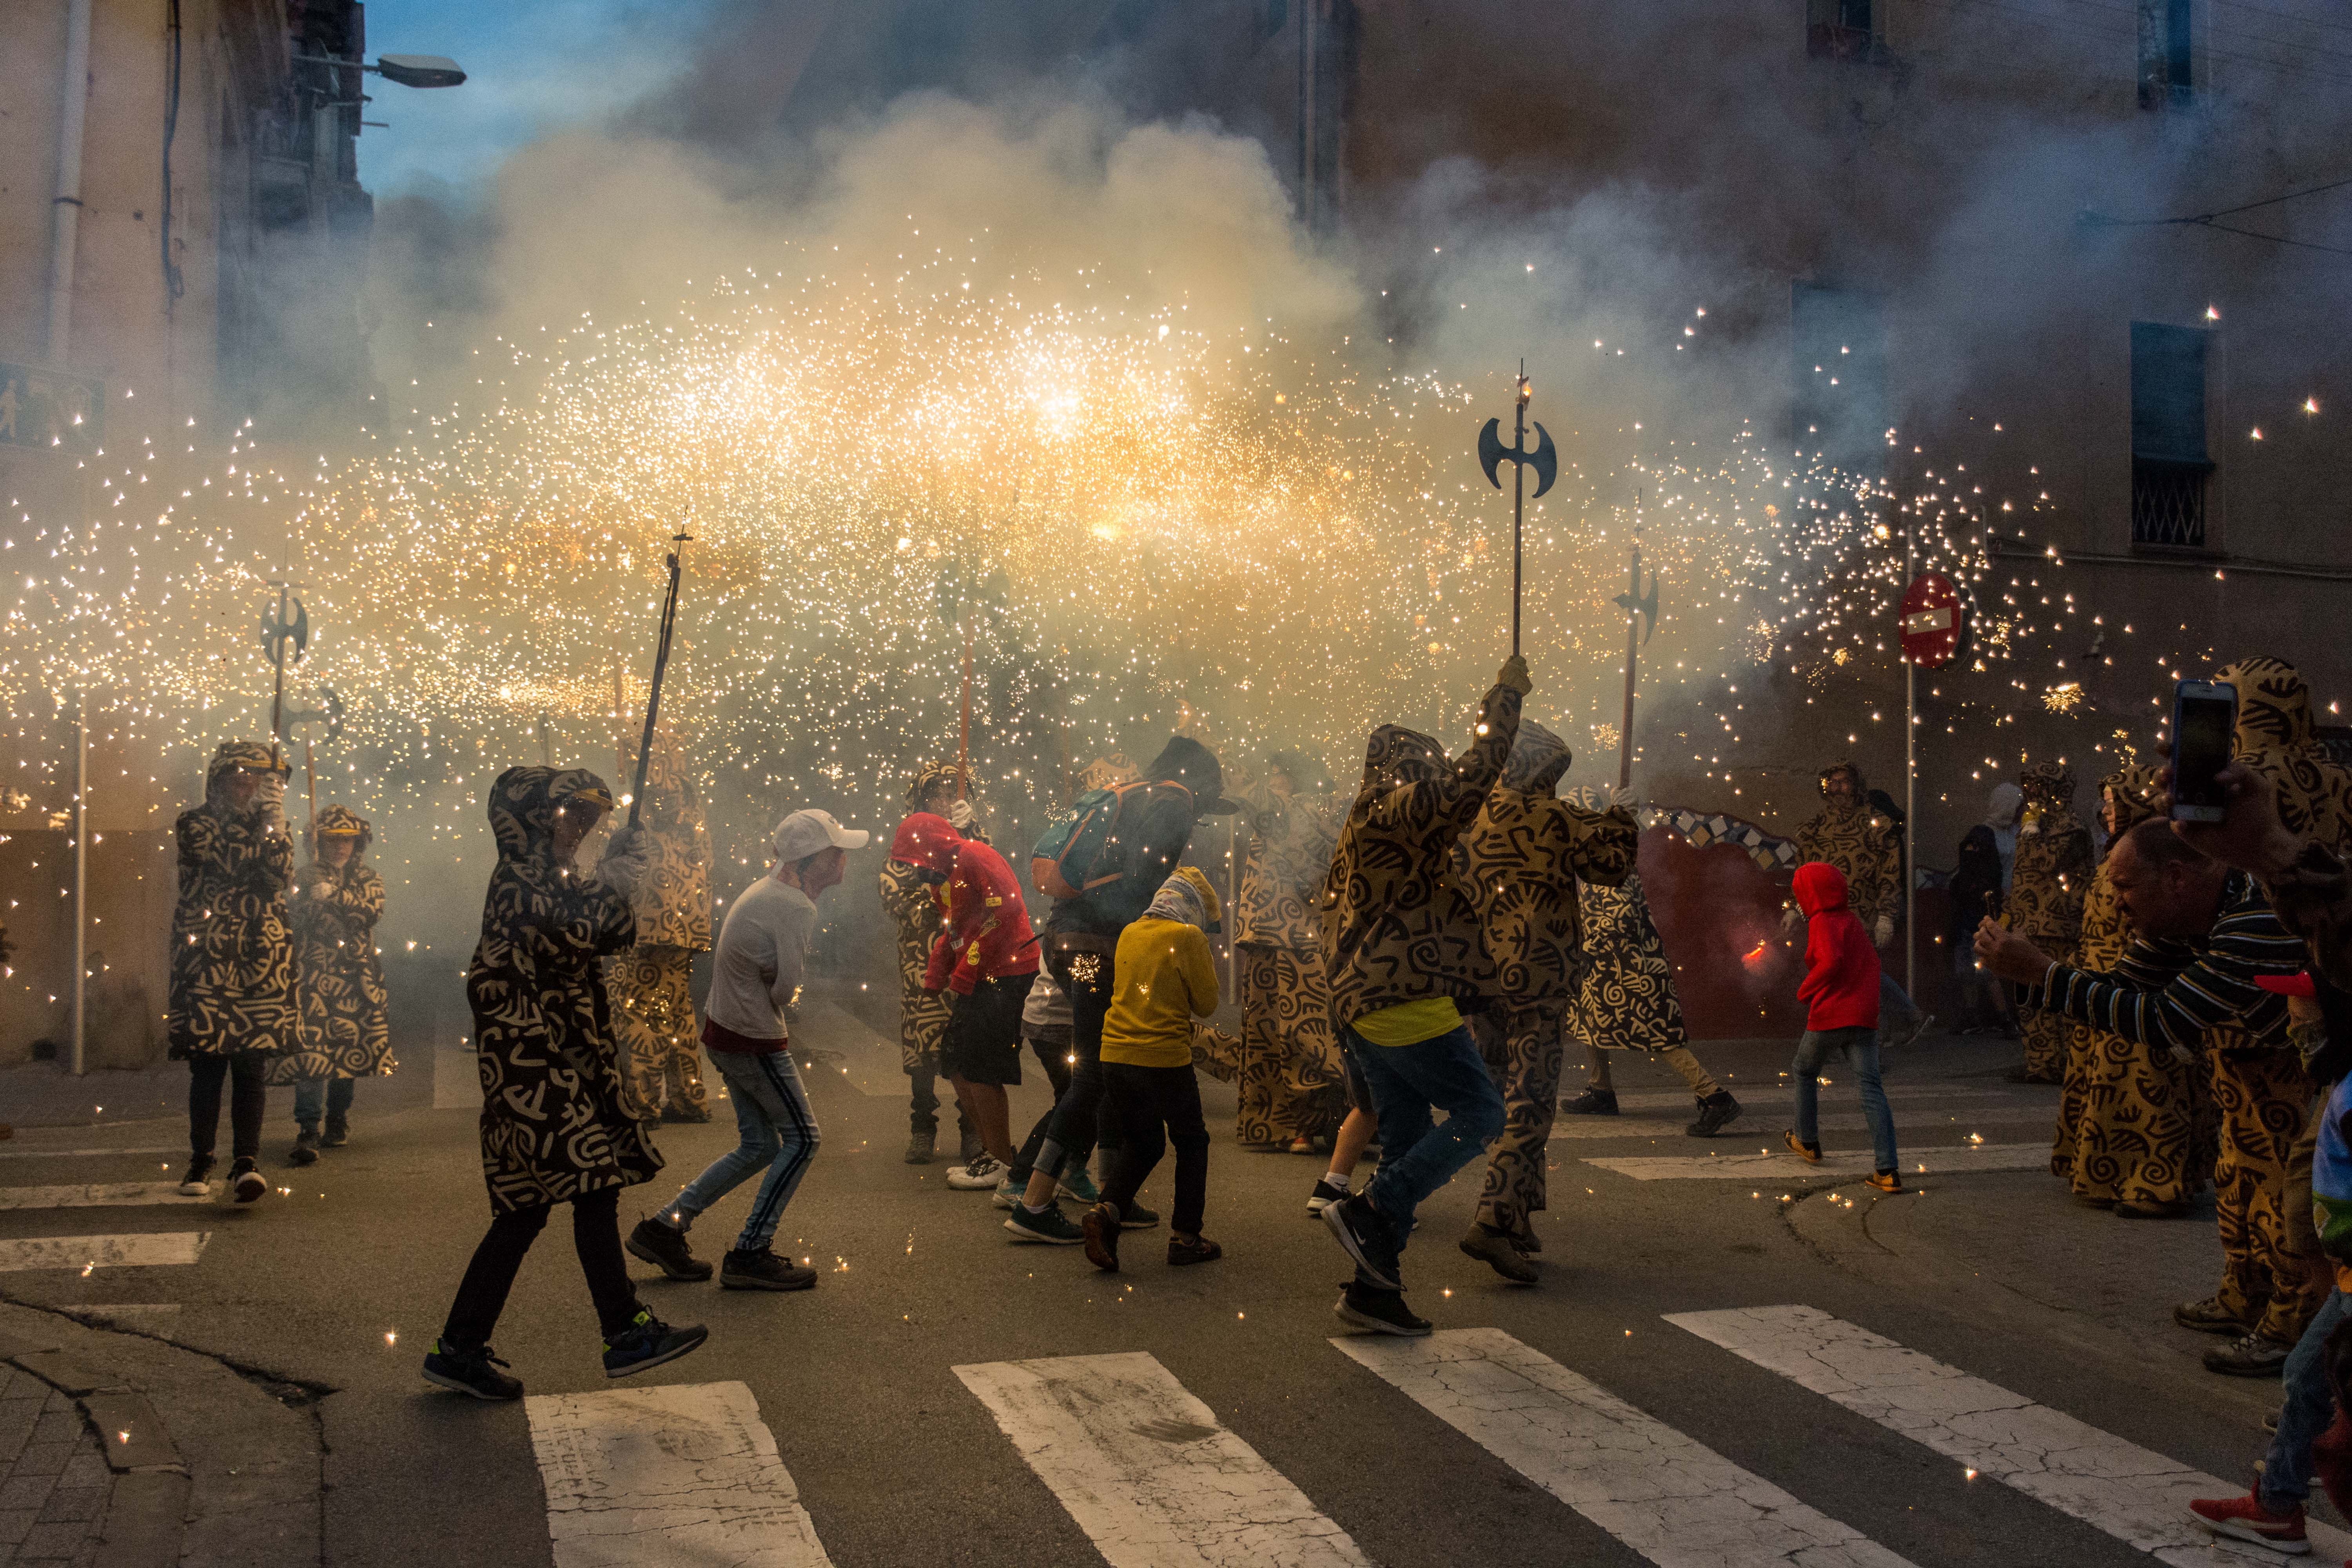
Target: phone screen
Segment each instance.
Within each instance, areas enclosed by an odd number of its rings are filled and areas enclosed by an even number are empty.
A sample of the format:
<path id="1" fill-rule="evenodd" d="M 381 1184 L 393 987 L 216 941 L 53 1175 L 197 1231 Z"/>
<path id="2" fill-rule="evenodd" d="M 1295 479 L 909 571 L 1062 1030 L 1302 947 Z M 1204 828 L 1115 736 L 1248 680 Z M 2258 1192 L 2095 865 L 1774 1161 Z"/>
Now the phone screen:
<path id="1" fill-rule="evenodd" d="M 2219 809 L 2224 803 L 2214 776 L 2231 761 L 2235 724 L 2234 703 L 2222 698 L 2179 696 L 2176 701 L 2172 796 L 2178 804 Z"/>

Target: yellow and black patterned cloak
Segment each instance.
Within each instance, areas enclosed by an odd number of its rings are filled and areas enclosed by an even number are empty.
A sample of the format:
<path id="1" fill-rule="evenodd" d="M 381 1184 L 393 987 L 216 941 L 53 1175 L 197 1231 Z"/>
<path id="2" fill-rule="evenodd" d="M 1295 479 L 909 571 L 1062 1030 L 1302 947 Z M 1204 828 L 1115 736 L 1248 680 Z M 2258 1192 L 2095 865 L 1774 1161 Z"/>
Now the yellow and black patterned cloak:
<path id="1" fill-rule="evenodd" d="M 2004 921 L 2011 930 L 2028 937 L 2058 962 L 2073 964 L 2082 926 L 2084 904 L 2096 864 L 2088 831 L 2073 812 L 2075 776 L 2061 763 L 2041 763 L 2024 767 L 2018 781 L 2026 801 L 2010 888 L 2003 905 Z"/>
<path id="2" fill-rule="evenodd" d="M 1633 872 L 1640 832 L 1630 812 L 1621 806 L 1596 811 L 1553 795 L 1571 760 L 1568 747 L 1542 727 L 1523 720 L 1514 752 L 1497 785 L 1457 853 L 1464 883 L 1479 912 L 1487 951 L 1496 968 L 1498 993 L 1512 1003 L 1543 997 L 1569 998 L 1579 994 L 1587 964 L 1579 884 L 1617 888 Z"/>
<path id="3" fill-rule="evenodd" d="M 352 1079 L 390 1074 L 396 1065 L 389 1046 L 387 993 L 373 931 L 383 915 L 384 894 L 381 876 L 365 859 L 373 839 L 368 822 L 343 806 L 331 805 L 318 816 L 317 837 L 351 835 L 358 839 L 352 858 L 338 868 L 315 858 L 298 872 L 286 905 L 295 943 L 299 1047 L 272 1064 L 269 1081 L 282 1084 L 320 1078 Z"/>
<path id="4" fill-rule="evenodd" d="M 239 768 L 284 771 L 267 746 L 252 742 L 226 742 L 219 747 L 207 768 L 205 805 L 182 813 L 177 819 L 178 889 L 173 924 L 167 1029 L 171 1059 L 252 1050 L 274 1054 L 295 1047 L 294 947 L 285 919 L 284 896 L 293 870 L 292 843 L 273 812 L 259 805 L 241 814 L 231 810 L 226 791 L 228 776 Z"/>
<path id="5" fill-rule="evenodd" d="M 582 1194 L 648 1181 L 664 1164 L 644 1128 L 629 1113 L 600 960 L 631 946 L 636 928 L 624 890 L 555 858 L 552 838 L 555 812 L 569 800 L 611 805 L 604 782 L 586 770 L 519 766 L 501 773 L 491 789 L 488 811 L 499 855 L 487 894 L 481 935 L 467 980 L 485 1103 L 480 1124 L 484 1173 L 495 1209 L 509 1210 L 569 1200 Z"/>
<path id="6" fill-rule="evenodd" d="M 2275 785 L 2280 819 L 2292 833 L 2338 853 L 2352 851 L 2352 773 L 2329 762 L 2316 741 L 2307 684 L 2295 668 L 2275 658 L 2260 656 L 2237 661 L 2218 673 L 2216 679 L 2236 686 L 2239 704 L 2234 750 L 2239 758 L 2263 772 Z"/>
<path id="7" fill-rule="evenodd" d="M 709 881 L 712 858 L 704 806 L 686 765 L 683 751 L 673 738 L 658 737 L 647 766 L 646 799 L 639 813 L 639 833 L 628 851 L 644 861 L 630 899 L 640 947 L 672 947 L 694 952 L 710 950 L 712 934 Z"/>
<path id="8" fill-rule="evenodd" d="M 1825 795 L 1829 777 L 1843 771 L 1852 777 L 1856 803 L 1846 808 L 1828 805 L 1795 835 L 1799 861 L 1821 861 L 1835 867 L 1848 880 L 1848 907 L 1874 939 L 1876 922 L 1881 917 L 1900 920 L 1903 904 L 1901 883 L 1901 838 L 1890 820 L 1873 811 L 1867 802 L 1867 784 L 1857 764 L 1843 761 L 1823 771 L 1820 782 Z"/>

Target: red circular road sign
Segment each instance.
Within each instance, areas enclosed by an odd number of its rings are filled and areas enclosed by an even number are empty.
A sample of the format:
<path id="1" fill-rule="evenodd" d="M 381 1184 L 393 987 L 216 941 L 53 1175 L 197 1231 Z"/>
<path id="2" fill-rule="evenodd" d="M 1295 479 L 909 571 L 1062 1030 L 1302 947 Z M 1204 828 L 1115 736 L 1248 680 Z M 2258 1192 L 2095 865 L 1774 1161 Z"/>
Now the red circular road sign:
<path id="1" fill-rule="evenodd" d="M 1911 583 L 1901 602 L 1899 618 L 1901 646 L 1905 658 L 1918 668 L 1938 669 L 1951 660 L 1958 649 L 1961 635 L 1963 608 L 1958 592 L 1952 581 L 1939 573 L 1922 574 Z"/>

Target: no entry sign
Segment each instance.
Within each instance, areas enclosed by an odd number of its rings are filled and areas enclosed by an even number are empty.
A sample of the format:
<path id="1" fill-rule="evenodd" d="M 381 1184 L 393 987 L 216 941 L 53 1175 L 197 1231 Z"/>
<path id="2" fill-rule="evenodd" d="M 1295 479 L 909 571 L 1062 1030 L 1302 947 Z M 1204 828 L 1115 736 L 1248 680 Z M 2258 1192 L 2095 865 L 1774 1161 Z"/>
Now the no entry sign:
<path id="1" fill-rule="evenodd" d="M 1920 574 L 1909 585 L 1900 605 L 1900 638 L 1903 654 L 1909 662 L 1923 668 L 1937 669 L 1949 662 L 1958 650 L 1962 629 L 1961 598 L 1954 584 L 1943 574 L 1932 572 Z"/>

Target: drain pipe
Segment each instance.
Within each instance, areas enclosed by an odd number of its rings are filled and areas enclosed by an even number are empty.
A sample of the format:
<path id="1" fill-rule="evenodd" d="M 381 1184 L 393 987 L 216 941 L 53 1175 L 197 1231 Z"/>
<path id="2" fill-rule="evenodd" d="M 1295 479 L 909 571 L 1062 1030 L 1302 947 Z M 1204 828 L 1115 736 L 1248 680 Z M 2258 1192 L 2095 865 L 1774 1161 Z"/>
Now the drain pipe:
<path id="1" fill-rule="evenodd" d="M 50 271 L 47 356 L 50 366 L 62 369 L 69 357 L 78 222 L 81 207 L 81 173 L 89 80 L 92 0 L 68 0 L 66 41 Z"/>

